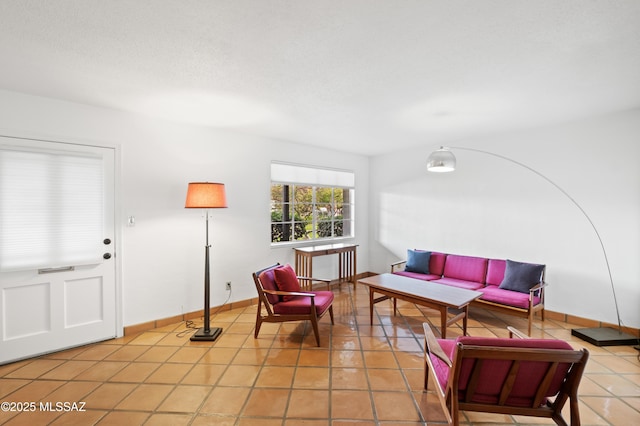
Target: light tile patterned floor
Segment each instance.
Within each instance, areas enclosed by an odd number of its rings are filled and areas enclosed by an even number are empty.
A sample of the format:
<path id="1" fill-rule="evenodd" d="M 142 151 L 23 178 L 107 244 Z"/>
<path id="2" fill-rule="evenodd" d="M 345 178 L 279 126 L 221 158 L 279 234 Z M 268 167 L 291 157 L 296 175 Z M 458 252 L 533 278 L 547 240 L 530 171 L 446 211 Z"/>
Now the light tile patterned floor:
<path id="1" fill-rule="evenodd" d="M 310 325 L 304 323 L 264 324 L 258 339 L 252 338 L 256 306 L 222 312 L 213 319 L 213 325 L 224 327 L 224 334 L 214 343 L 189 341 L 191 330 L 181 323 L 123 338 L 61 352 L 0 367 L 0 401 L 85 403 L 85 412 L 63 412 L 37 410 L 33 412 L 0 412 L 0 424 L 15 425 L 165 425 L 350 425 L 435 425 L 445 423 L 436 395 L 423 389 L 423 347 L 422 322 L 439 323 L 439 313 L 400 302 L 400 316 L 391 317 L 391 303 L 376 304 L 375 325 L 369 325 L 367 291 L 360 285 L 356 292 L 347 284 L 335 290 L 335 325 L 331 326 L 328 316 L 321 321 L 321 348 L 316 347 Z M 587 346 L 592 355 L 579 391 L 582 425 L 623 425 L 640 424 L 640 363 L 637 350 L 630 346 L 598 348 L 570 336 L 571 324 L 535 321 L 534 337 L 564 338 L 577 348 Z M 472 308 L 468 334 L 479 336 L 507 336 L 506 326 L 510 324 L 526 331 L 524 320 Z M 553 424 L 548 420 L 463 412 L 462 424 Z M 460 326 L 449 328 L 450 338 L 461 334 Z"/>

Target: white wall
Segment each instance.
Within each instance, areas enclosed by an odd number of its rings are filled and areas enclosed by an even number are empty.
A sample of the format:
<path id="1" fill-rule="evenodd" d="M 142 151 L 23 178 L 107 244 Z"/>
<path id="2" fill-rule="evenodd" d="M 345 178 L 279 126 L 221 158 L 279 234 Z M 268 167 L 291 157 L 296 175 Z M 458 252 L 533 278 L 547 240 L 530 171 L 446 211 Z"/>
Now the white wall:
<path id="1" fill-rule="evenodd" d="M 225 183 L 229 208 L 210 211 L 212 306 L 221 305 L 226 299 L 225 282 L 232 281 L 232 301 L 253 298 L 256 294 L 251 272 L 276 262 L 293 262 L 292 248 L 270 248 L 269 213 L 270 161 L 275 160 L 353 170 L 356 174 L 356 239 L 351 241 L 359 244 L 358 271 L 368 271 L 367 251 L 368 227 L 368 158 L 350 154 L 250 136 L 232 132 L 171 123 L 126 113 L 4 91 L 0 91 L 0 133 L 12 136 L 24 136 L 118 147 L 121 155 L 121 196 L 119 225 L 122 231 L 121 251 L 118 255 L 122 262 L 123 322 L 126 326 L 202 309 L 205 232 L 203 211 L 183 209 L 189 181 L 216 181 Z M 314 276 L 337 278 L 337 260 L 330 258 L 318 258 L 314 263 Z M 136 216 L 135 227 L 126 227 L 127 216 Z"/>
<path id="2" fill-rule="evenodd" d="M 437 146 L 429 145 L 412 150 L 371 158 L 201 127 L 174 124 L 125 113 L 0 90 L 0 133 L 16 136 L 36 136 L 62 141 L 84 142 L 119 147 L 121 158 L 121 210 L 123 315 L 124 325 L 131 325 L 201 309 L 204 254 L 204 219 L 200 211 L 183 209 L 188 181 L 221 181 L 227 185 L 229 208 L 211 212 L 212 274 L 212 305 L 225 302 L 224 282 L 233 281 L 233 301 L 256 296 L 250 272 L 274 262 L 293 262 L 293 251 L 289 248 L 271 249 L 269 242 L 269 162 L 276 160 L 356 170 L 357 185 L 356 206 L 358 257 L 358 271 L 386 272 L 390 262 L 403 258 L 408 247 L 544 263 L 548 265 L 548 310 L 617 323 L 612 294 L 599 242 L 585 217 L 562 193 L 526 169 L 486 155 L 456 150 L 458 171 L 446 175 L 426 174 L 426 157 Z M 640 328 L 640 284 L 640 167 L 640 110 L 582 122 L 461 141 L 451 144 L 493 151 L 531 166 L 561 186 L 584 208 L 600 232 L 608 253 L 623 324 Z M 336 277 L 335 260 L 317 257 L 314 266 L 315 275 Z M 128 215 L 136 216 L 136 227 L 125 226 Z"/>
<path id="3" fill-rule="evenodd" d="M 420 148 L 372 158 L 371 165 L 370 266 L 376 272 L 387 272 L 391 262 L 405 258 L 407 248 L 420 248 L 455 253 L 543 263 L 547 265 L 548 292 L 546 306 L 550 310 L 617 324 L 614 300 L 602 249 L 595 233 L 582 213 L 562 192 L 526 168 L 486 154 L 454 150 L 459 164 L 455 173 L 439 174 L 426 172 L 426 158 L 437 146 L 426 144 Z M 450 145 L 490 151 L 518 161 L 540 172 L 565 190 L 585 211 L 599 231 L 608 256 L 623 325 L 640 327 L 640 225 L 640 109 L 581 122 L 458 141 Z"/>

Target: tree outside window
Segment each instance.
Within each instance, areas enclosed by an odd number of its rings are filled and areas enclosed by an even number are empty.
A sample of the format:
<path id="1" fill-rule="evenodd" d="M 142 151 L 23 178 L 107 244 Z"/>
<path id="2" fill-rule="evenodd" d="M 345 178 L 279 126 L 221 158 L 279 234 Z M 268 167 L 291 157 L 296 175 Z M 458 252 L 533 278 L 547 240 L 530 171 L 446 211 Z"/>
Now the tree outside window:
<path id="1" fill-rule="evenodd" d="M 271 183 L 271 242 L 276 243 L 315 240 L 333 239 L 353 236 L 353 210 L 354 188 L 349 188 L 280 183 Z"/>

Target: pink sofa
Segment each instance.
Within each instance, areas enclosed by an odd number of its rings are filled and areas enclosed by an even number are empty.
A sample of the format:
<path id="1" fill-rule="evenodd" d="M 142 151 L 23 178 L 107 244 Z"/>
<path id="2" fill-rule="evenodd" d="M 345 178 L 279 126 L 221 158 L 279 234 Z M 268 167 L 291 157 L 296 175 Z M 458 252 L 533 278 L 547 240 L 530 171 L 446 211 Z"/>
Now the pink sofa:
<path id="1" fill-rule="evenodd" d="M 396 274 L 446 285 L 482 292 L 482 296 L 473 303 L 485 308 L 521 317 L 528 319 L 528 334 L 531 334 L 532 323 L 535 312 L 540 312 L 541 317 L 544 321 L 544 278 L 545 266 L 502 259 L 493 259 L 419 250 L 408 250 L 408 259 L 396 262 L 391 265 L 391 272 Z M 408 261 L 412 263 L 412 258 L 420 257 L 423 264 L 408 268 Z M 428 268 L 426 261 L 428 257 Z"/>

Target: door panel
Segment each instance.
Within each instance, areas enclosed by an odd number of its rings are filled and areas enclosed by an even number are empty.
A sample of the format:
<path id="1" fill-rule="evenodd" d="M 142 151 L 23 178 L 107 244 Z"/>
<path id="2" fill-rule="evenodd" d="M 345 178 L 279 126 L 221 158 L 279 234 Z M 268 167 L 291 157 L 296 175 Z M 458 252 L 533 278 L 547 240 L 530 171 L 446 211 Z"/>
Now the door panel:
<path id="1" fill-rule="evenodd" d="M 117 335 L 115 265 L 114 256 L 114 169 L 115 154 L 113 149 L 55 142 L 0 137 L 0 149 L 34 151 L 68 154 L 90 155 L 101 159 L 103 178 L 98 189 L 103 195 L 102 234 L 91 250 L 110 254 L 93 263 L 78 265 L 64 265 L 54 264 L 34 269 L 0 271 L 0 364 L 80 345 L 113 338 Z M 74 217 L 78 214 L 77 204 L 74 208 L 66 207 L 64 202 L 55 202 L 55 211 L 41 212 L 51 216 Z M 77 235 L 78 227 L 69 231 Z M 7 213 L 7 206 L 3 206 L 3 211 Z"/>

